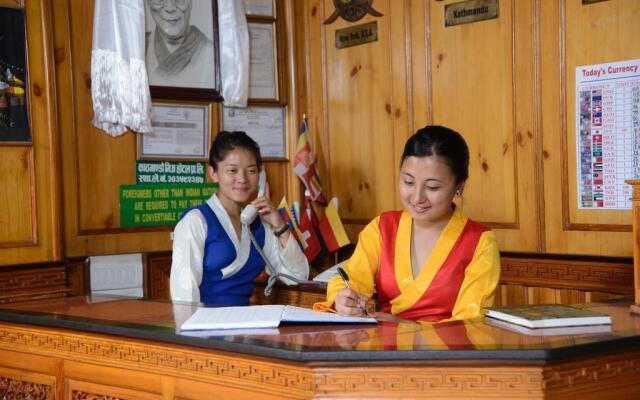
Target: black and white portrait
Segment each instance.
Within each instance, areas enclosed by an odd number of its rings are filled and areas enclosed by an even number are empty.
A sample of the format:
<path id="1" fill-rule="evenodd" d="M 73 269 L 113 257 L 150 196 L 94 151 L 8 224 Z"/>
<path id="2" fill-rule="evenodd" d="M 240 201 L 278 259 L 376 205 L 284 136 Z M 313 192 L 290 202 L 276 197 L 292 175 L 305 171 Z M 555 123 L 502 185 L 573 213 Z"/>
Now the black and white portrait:
<path id="1" fill-rule="evenodd" d="M 215 5 L 215 0 L 146 0 L 145 18 L 146 22 L 146 61 L 148 77 L 150 86 L 185 88 L 210 89 L 217 90 L 217 81 L 216 77 L 218 72 L 217 47 L 217 25 Z"/>

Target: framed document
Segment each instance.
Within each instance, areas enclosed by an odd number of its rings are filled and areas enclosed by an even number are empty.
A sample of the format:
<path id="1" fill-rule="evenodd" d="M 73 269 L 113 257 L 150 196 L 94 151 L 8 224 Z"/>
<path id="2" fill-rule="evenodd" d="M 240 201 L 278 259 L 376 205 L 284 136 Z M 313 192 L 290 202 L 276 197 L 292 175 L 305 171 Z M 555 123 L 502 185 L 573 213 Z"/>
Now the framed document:
<path id="1" fill-rule="evenodd" d="M 25 19 L 24 10 L 14 8 L 0 7 L 0 143 L 5 144 L 18 143 L 23 144 L 32 142 L 29 124 L 29 111 L 28 96 L 29 85 L 26 58 L 27 43 L 25 36 Z"/>
<path id="2" fill-rule="evenodd" d="M 249 22 L 248 26 L 250 46 L 249 94 L 249 101 L 275 102 L 279 102 L 279 89 L 277 61 L 276 31 L 274 22 L 265 23 L 255 22 Z"/>
<path id="3" fill-rule="evenodd" d="M 146 64 L 152 98 L 195 100 L 221 100 L 220 91 L 220 69 L 218 42 L 217 1 L 177 0 L 173 1 L 157 0 L 145 0 Z"/>
<path id="4" fill-rule="evenodd" d="M 284 107 L 262 106 L 250 106 L 246 108 L 223 107 L 223 129 L 229 131 L 244 131 L 258 143 L 263 159 L 278 160 L 286 159 L 285 124 L 284 111 Z"/>
<path id="5" fill-rule="evenodd" d="M 273 17 L 274 17 L 274 5 L 273 0 L 243 0 L 244 9 L 247 16 Z"/>
<path id="6" fill-rule="evenodd" d="M 209 105 L 179 104 L 163 104 L 153 103 L 152 108 L 152 114 L 151 119 L 154 133 L 138 134 L 138 159 L 160 159 L 205 161 L 208 159 L 210 115 Z"/>

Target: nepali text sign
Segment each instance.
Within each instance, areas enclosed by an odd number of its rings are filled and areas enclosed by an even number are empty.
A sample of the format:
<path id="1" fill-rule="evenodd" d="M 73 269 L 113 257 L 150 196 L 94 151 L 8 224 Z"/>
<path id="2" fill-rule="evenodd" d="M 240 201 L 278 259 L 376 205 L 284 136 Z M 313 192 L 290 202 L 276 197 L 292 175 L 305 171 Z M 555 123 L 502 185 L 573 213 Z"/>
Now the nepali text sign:
<path id="1" fill-rule="evenodd" d="M 136 184 L 175 184 L 184 185 L 205 184 L 205 164 L 201 162 L 180 162 L 158 161 L 136 161 Z"/>

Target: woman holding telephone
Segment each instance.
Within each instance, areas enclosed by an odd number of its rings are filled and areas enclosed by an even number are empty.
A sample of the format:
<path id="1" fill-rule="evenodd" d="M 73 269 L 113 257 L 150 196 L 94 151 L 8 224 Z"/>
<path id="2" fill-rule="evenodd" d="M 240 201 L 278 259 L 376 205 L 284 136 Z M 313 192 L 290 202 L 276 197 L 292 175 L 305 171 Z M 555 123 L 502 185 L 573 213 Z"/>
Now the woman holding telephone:
<path id="1" fill-rule="evenodd" d="M 200 302 L 210 305 L 223 306 L 247 305 L 254 288 L 254 280 L 265 268 L 265 262 L 255 244 L 260 247 L 274 271 L 267 270 L 269 274 L 284 273 L 303 280 L 308 278 L 309 266 L 306 257 L 295 240 L 291 240 L 289 227 L 277 211 L 271 201 L 265 173 L 261 172 L 262 164 L 259 145 L 245 133 L 223 131 L 218 134 L 211 147 L 207 172 L 214 182 L 218 183 L 218 192 L 214 194 L 204 203 L 185 212 L 175 228 L 174 233 L 170 288 L 172 300 Z M 256 240 L 253 245 L 251 235 Z M 257 190 L 257 197 L 253 198 Z"/>
<path id="2" fill-rule="evenodd" d="M 384 212 L 367 225 L 360 234 L 356 249 L 344 267 L 346 279 L 336 276 L 328 283 L 327 301 L 313 305 L 316 310 L 334 311 L 342 315 L 364 315 L 367 300 L 376 292 L 379 311 L 373 316 L 382 320 L 414 320 L 435 322 L 451 319 L 465 319 L 479 316 L 483 307 L 492 306 L 500 272 L 500 261 L 495 235 L 491 230 L 467 218 L 453 202 L 453 198 L 461 196 L 468 176 L 469 150 L 462 136 L 453 130 L 440 126 L 427 126 L 417 131 L 406 143 L 401 161 L 398 191 L 404 210 Z"/>

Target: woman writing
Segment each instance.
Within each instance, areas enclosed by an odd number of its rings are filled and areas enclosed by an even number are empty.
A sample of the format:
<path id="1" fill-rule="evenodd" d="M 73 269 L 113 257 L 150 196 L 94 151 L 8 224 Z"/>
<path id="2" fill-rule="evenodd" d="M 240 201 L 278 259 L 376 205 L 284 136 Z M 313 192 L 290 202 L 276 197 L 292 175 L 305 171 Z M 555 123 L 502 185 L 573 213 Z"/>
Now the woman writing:
<path id="1" fill-rule="evenodd" d="M 402 155 L 399 184 L 399 195 L 405 211 L 384 212 L 367 225 L 361 233 L 355 251 L 344 267 L 349 277 L 353 290 L 348 289 L 338 275 L 329 282 L 326 302 L 314 304 L 314 308 L 320 310 L 333 310 L 342 315 L 363 315 L 367 299 L 376 291 L 379 311 L 375 316 L 379 319 L 437 321 L 478 317 L 482 308 L 492 305 L 500 273 L 499 254 L 494 233 L 487 228 L 467 218 L 453 202 L 454 197 L 461 197 L 468 174 L 469 150 L 462 136 L 453 130 L 439 126 L 428 126 L 417 131 L 407 142 Z"/>
<path id="2" fill-rule="evenodd" d="M 307 279 L 309 270 L 307 259 L 295 240 L 290 239 L 289 227 L 276 210 L 269 198 L 268 184 L 264 196 L 254 199 L 250 204 L 257 208 L 259 217 L 248 225 L 242 224 L 240 216 L 243 205 L 247 204 L 256 192 L 262 162 L 259 147 L 245 132 L 229 132 L 223 131 L 215 138 L 210 151 L 208 173 L 214 182 L 218 182 L 218 193 L 214 194 L 204 203 L 186 212 L 174 230 L 174 237 L 170 285 L 172 300 L 191 301 L 220 306 L 248 305 L 254 286 L 253 281 L 265 268 L 265 262 L 250 239 L 250 231 L 275 270 L 268 273 L 283 273 L 299 279 Z"/>

